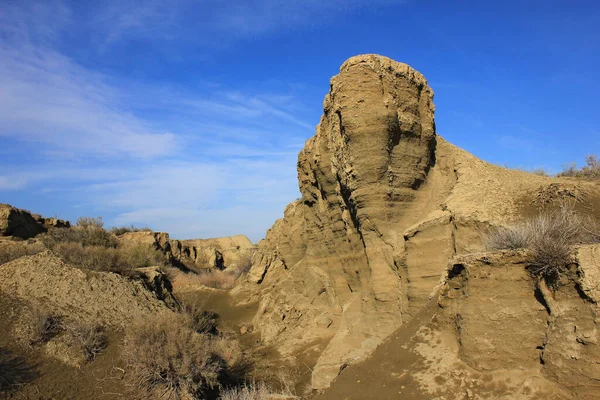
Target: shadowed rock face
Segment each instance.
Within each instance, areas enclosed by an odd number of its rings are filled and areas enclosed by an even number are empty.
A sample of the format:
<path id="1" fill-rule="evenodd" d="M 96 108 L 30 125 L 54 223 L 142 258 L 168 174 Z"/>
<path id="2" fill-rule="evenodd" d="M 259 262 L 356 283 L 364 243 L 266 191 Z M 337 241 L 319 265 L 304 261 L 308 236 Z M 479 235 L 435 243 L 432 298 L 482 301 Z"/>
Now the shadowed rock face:
<path id="1" fill-rule="evenodd" d="M 44 218 L 36 214 L 32 214 L 28 211 L 16 208 L 6 204 L 0 204 L 0 236 L 11 236 L 24 239 L 32 238 L 41 233 L 45 232 L 50 228 L 57 228 L 70 227 L 69 221 L 60 220 L 56 218 Z"/>

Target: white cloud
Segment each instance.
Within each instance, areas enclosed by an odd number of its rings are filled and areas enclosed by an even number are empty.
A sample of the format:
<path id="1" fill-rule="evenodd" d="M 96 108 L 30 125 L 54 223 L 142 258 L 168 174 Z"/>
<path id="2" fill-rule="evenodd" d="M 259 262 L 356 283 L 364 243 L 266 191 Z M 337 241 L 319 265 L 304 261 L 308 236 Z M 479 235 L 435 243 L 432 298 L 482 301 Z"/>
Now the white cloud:
<path id="1" fill-rule="evenodd" d="M 244 233 L 256 241 L 282 215 L 285 205 L 297 196 L 296 158 L 304 140 L 313 134 L 316 121 L 307 122 L 303 107 L 287 84 L 271 84 L 269 92 L 251 92 L 217 83 L 208 83 L 200 90 L 192 85 L 184 88 L 165 83 L 138 82 L 94 71 L 63 52 L 58 44 L 65 28 L 83 24 L 64 3 L 58 2 L 27 2 L 25 7 L 13 7 L 0 18 L 0 192 L 17 192 L 29 196 L 42 194 L 65 207 L 76 207 L 84 215 L 103 215 L 108 224 L 138 224 L 169 232 L 179 238 L 219 236 Z M 145 9 L 134 8 L 121 16 L 109 41 L 116 42 L 128 34 L 169 36 L 173 18 L 181 18 L 177 10 L 157 25 L 158 32 L 149 28 L 166 2 L 153 2 Z M 128 10 L 117 7 L 104 15 Z"/>
<path id="2" fill-rule="evenodd" d="M 105 84 L 101 76 L 79 66 L 66 57 L 51 49 L 22 43 L 20 48 L 5 42 L 0 44 L 0 130 L 0 135 L 36 143 L 39 149 L 77 152 L 81 155 L 89 154 L 111 156 L 153 157 L 172 153 L 177 147 L 175 137 L 172 133 L 157 132 L 149 127 L 147 122 L 124 109 L 119 101 L 119 90 Z"/>

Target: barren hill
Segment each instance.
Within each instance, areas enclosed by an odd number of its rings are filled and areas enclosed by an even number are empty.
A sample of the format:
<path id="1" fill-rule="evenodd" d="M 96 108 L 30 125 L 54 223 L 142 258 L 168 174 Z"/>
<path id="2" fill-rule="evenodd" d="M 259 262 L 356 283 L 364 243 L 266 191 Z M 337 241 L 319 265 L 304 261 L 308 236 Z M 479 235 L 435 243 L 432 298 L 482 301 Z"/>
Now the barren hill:
<path id="1" fill-rule="evenodd" d="M 283 355 L 298 356 L 312 351 L 318 358 L 312 373 L 312 388 L 325 390 L 349 366 L 365 360 L 384 339 L 432 306 L 428 319 L 443 315 L 441 305 L 430 306 L 441 289 L 451 284 L 454 257 L 483 250 L 481 231 L 489 227 L 505 225 L 569 199 L 580 209 L 600 217 L 600 187 L 597 183 L 544 177 L 491 165 L 456 147 L 435 134 L 433 92 L 422 75 L 409 66 L 378 55 L 363 55 L 350 58 L 341 66 L 340 73 L 331 79 L 330 90 L 324 101 L 324 113 L 315 133 L 298 156 L 299 187 L 303 197 L 287 206 L 283 218 L 277 221 L 260 243 L 246 282 L 233 290 L 239 302 L 260 302 L 253 323 L 264 341 L 275 346 Z M 491 279 L 491 289 L 481 285 L 481 297 L 466 297 L 468 316 L 462 316 L 465 327 L 447 321 L 448 349 L 457 348 L 453 361 L 462 360 L 478 371 L 503 371 L 522 383 L 521 368 L 537 368 L 542 387 L 566 384 L 554 372 L 575 361 L 560 357 L 538 361 L 548 317 L 524 268 L 518 273 L 490 272 L 512 263 L 503 260 L 477 267 L 474 276 Z M 508 309 L 517 314 L 536 313 L 539 329 L 523 349 L 501 349 L 522 336 L 502 336 L 502 343 L 495 342 L 498 326 L 479 321 Z M 580 314 L 593 338 L 580 345 L 573 336 L 560 336 L 572 346 L 597 346 L 596 299 L 581 297 L 587 311 Z M 529 329 L 526 315 L 520 319 L 497 319 L 501 325 L 515 323 L 514 330 Z M 496 296 L 516 292 L 527 300 L 502 303 Z M 331 394 L 323 398 L 367 398 L 349 389 L 343 397 Z M 598 364 L 587 363 L 591 370 L 588 385 L 600 372 Z M 509 350 L 534 362 L 524 367 L 519 358 L 510 358 Z M 469 343 L 461 335 L 462 329 L 476 334 Z M 491 351 L 494 361 L 479 362 L 478 357 L 488 358 Z M 439 398 L 462 398 L 449 393 Z"/>

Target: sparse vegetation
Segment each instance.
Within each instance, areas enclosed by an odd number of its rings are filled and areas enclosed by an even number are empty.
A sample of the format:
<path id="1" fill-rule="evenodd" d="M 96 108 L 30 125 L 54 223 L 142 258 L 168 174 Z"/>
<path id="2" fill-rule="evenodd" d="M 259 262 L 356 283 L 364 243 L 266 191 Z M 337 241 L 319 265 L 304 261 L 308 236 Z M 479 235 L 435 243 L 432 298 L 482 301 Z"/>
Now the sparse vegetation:
<path id="1" fill-rule="evenodd" d="M 178 271 L 169 271 L 171 281 L 174 280 L 180 285 L 200 285 L 212 288 L 221 289 L 229 289 L 233 287 L 237 279 L 242 275 L 247 273 L 250 269 L 252 265 L 250 254 L 240 260 L 237 266 L 228 268 L 224 270 L 210 269 L 206 269 L 195 272 L 190 272 L 186 273 Z"/>
<path id="2" fill-rule="evenodd" d="M 239 387 L 231 388 L 224 391 L 221 395 L 220 400 L 266 400 L 272 398 L 276 395 L 281 393 L 276 393 L 270 389 L 267 385 L 261 382 L 251 382 Z"/>
<path id="3" fill-rule="evenodd" d="M 563 204 L 557 210 L 544 212 L 530 219 L 509 227 L 504 227 L 488 232 L 486 239 L 486 244 L 489 249 L 511 249 L 526 248 L 532 251 L 533 259 L 529 266 L 530 272 L 537 277 L 544 278 L 547 283 L 553 285 L 557 283 L 566 267 L 571 261 L 572 246 L 576 244 L 600 242 L 600 238 L 597 221 L 591 218 L 586 218 L 577 213 L 569 204 Z"/>
<path id="4" fill-rule="evenodd" d="M 60 316 L 49 313 L 38 307 L 31 308 L 26 340 L 29 345 L 32 346 L 45 343 L 60 333 L 63 329 Z"/>
<path id="5" fill-rule="evenodd" d="M 0 265 L 6 263 L 24 256 L 33 255 L 37 254 L 45 250 L 45 246 L 39 242 L 28 241 L 16 242 L 12 242 L 4 243 L 0 245 Z"/>
<path id="6" fill-rule="evenodd" d="M 116 237 L 102 228 L 91 224 L 86 225 L 79 225 L 69 228 L 52 228 L 40 236 L 41 241 L 50 249 L 53 249 L 57 244 L 64 243 L 77 243 L 83 246 L 99 246 L 109 248 L 114 248 L 118 246 L 118 241 Z"/>
<path id="7" fill-rule="evenodd" d="M 578 169 L 575 163 L 564 167 L 562 172 L 558 174 L 558 176 L 565 177 L 572 177 L 586 179 L 596 180 L 600 179 L 600 161 L 596 155 L 590 155 L 586 157 L 586 164 L 580 169 Z"/>
<path id="8" fill-rule="evenodd" d="M 157 395 L 162 394 L 164 398 L 177 399 L 187 396 L 198 396 L 206 390 L 219 385 L 218 376 L 225 366 L 215 351 L 210 337 L 196 332 L 189 327 L 181 315 L 173 314 L 165 314 L 151 321 L 147 320 L 137 321 L 127 330 L 122 349 L 122 357 L 126 365 L 127 375 L 134 387 L 144 390 L 150 395 Z"/>
<path id="9" fill-rule="evenodd" d="M 148 227 L 144 227 L 140 228 L 133 225 L 132 225 L 128 227 L 113 227 L 108 231 L 111 233 L 117 236 L 124 235 L 122 234 L 133 232 L 153 232 L 151 231 L 153 230 Z"/>
<path id="10" fill-rule="evenodd" d="M 90 326 L 79 323 L 71 323 L 64 326 L 65 331 L 68 335 L 68 341 L 71 346 L 80 349 L 83 353 L 88 361 L 94 360 L 96 356 L 104 351 L 108 344 L 108 338 L 103 327 L 98 325 Z"/>

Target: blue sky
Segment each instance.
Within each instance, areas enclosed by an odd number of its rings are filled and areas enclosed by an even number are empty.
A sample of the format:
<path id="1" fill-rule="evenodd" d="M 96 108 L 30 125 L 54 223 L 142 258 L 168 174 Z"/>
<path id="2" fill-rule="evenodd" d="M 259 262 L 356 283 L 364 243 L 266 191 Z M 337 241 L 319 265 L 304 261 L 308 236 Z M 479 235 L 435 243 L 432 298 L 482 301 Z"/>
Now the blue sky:
<path id="1" fill-rule="evenodd" d="M 156 0 L 146 1 L 0 0 L 0 201 L 47 215 L 74 220 L 79 216 L 103 216 L 107 226 L 133 224 L 169 232 L 175 238 L 211 237 L 244 233 L 256 242 L 282 213 L 285 205 L 299 196 L 296 175 L 297 154 L 318 123 L 330 79 L 349 56 L 364 53 L 378 53 L 409 64 L 425 75 L 435 93 L 437 131 L 441 136 L 491 163 L 559 172 L 564 164 L 583 161 L 586 154 L 600 153 L 600 79 L 600 5 L 595 1 L 309 0 Z"/>

